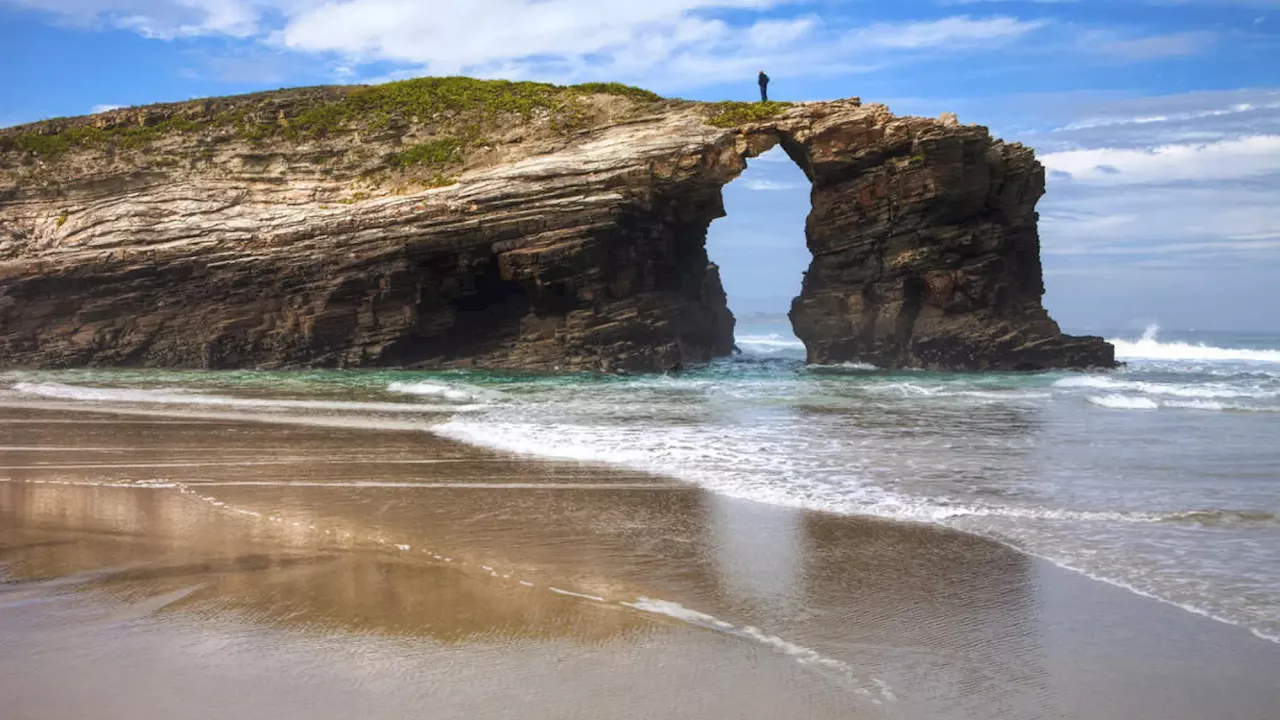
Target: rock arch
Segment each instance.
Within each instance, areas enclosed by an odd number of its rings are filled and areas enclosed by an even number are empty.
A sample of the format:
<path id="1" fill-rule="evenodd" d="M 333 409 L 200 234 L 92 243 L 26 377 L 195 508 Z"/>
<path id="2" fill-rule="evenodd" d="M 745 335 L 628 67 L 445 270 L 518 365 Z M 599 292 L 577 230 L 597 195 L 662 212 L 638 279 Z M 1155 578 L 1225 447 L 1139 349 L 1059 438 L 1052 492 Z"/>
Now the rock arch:
<path id="1" fill-rule="evenodd" d="M 1113 366 L 1113 349 L 1100 339 L 1065 337 L 1040 304 L 1043 289 L 1035 206 L 1044 191 L 1044 173 L 1030 149 L 992 139 L 986 129 L 945 119 L 904 118 L 855 100 L 797 105 L 764 122 L 728 129 L 709 125 L 704 105 L 669 102 L 650 114 L 604 124 L 574 136 L 525 142 L 498 161 L 468 170 L 455 185 L 406 193 L 380 190 L 363 197 L 345 194 L 352 179 L 312 158 L 389 155 L 402 145 L 394 132 L 368 138 L 359 145 L 220 143 L 176 136 L 166 140 L 165 153 L 208 169 L 189 172 L 182 163 L 134 167 L 88 152 L 62 162 L 56 185 L 15 185 L 0 171 L 0 365 L 58 367 L 92 365 L 188 367 L 404 366 L 667 372 L 730 353 L 734 329 L 716 267 L 707 258 L 705 240 L 710 222 L 724 213 L 720 189 L 743 170 L 747 159 L 779 144 L 813 182 L 806 238 L 814 258 L 790 315 L 813 363 L 868 362 L 888 368 L 1007 369 Z"/>
<path id="2" fill-rule="evenodd" d="M 806 242 L 813 259 L 789 314 L 796 334 L 805 343 L 810 363 L 863 362 L 887 368 L 986 370 L 1115 367 L 1114 349 L 1099 338 L 1065 336 L 1040 303 L 1044 290 L 1035 206 L 1045 191 L 1044 172 L 1030 148 L 993 139 L 983 126 L 961 126 L 952 114 L 936 119 L 895 117 L 883 106 L 867 106 L 853 100 L 810 106 L 772 122 L 744 129 L 734 145 L 739 164 L 729 160 L 733 179 L 749 159 L 779 145 L 811 181 L 811 210 L 806 223 Z"/>

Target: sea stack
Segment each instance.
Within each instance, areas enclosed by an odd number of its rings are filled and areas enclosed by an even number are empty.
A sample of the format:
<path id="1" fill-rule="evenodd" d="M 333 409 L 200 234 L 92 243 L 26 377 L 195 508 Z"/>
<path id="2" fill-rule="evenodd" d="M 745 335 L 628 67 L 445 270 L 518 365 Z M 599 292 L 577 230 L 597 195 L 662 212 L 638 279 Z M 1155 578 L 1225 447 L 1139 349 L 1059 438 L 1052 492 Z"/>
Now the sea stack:
<path id="1" fill-rule="evenodd" d="M 557 86 L 425 77 L 372 87 L 321 87 L 117 110 L 87 117 L 53 120 L 0 131 L 0 367 L 128 366 L 189 368 L 424 367 L 657 372 L 698 364 L 732 352 L 734 320 L 705 244 L 708 225 L 724 213 L 720 189 L 744 169 L 747 160 L 779 144 L 812 181 L 812 207 L 805 234 L 813 259 L 790 315 L 811 362 L 957 370 L 1028 370 L 1114 366 L 1114 349 L 1099 338 L 1065 336 L 1044 309 L 1036 204 L 1044 192 L 1044 171 L 1028 147 L 995 140 L 985 128 L 943 119 L 894 116 L 887 107 L 852 99 L 819 103 L 705 103 L 671 100 L 620 85 Z"/>

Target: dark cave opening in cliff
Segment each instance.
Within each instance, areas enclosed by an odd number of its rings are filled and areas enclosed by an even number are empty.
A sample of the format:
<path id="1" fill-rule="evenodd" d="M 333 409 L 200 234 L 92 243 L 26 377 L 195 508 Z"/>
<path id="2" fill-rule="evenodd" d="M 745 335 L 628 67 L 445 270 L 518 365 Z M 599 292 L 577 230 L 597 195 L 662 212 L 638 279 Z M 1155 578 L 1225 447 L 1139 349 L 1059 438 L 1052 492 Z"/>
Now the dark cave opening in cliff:
<path id="1" fill-rule="evenodd" d="M 810 183 L 803 172 L 779 146 L 748 161 L 748 168 L 722 189 L 726 216 L 713 222 L 708 230 L 707 251 L 710 260 L 718 265 L 730 308 L 736 317 L 735 342 L 744 353 L 767 356 L 804 357 L 803 346 L 795 337 L 787 315 L 793 299 L 799 294 L 804 273 L 811 263 L 812 256 L 806 245 L 805 224 L 810 208 Z"/>

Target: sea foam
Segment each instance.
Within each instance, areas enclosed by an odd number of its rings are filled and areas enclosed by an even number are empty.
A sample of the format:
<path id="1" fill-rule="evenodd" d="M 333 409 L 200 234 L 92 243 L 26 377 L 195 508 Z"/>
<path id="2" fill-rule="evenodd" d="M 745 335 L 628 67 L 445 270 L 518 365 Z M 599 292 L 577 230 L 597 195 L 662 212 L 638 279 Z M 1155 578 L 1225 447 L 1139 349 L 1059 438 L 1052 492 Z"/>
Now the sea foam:
<path id="1" fill-rule="evenodd" d="M 247 398 L 205 394 L 182 388 L 162 390 L 90 387 L 51 382 L 17 382 L 10 389 L 21 395 L 82 402 L 226 407 L 270 411 L 290 410 L 297 411 L 344 411 L 390 413 L 438 413 L 460 410 L 458 406 L 409 403 L 320 400 L 298 400 L 267 398 Z"/>
<path id="2" fill-rule="evenodd" d="M 619 604 L 642 612 L 664 616 L 691 625 L 719 632 L 762 645 L 789 657 L 799 664 L 837 673 L 858 687 L 860 696 L 870 698 L 876 703 L 897 701 L 897 697 L 888 684 L 878 678 L 869 678 L 869 682 L 862 680 L 851 665 L 841 660 L 824 655 L 813 649 L 764 632 L 758 628 L 750 625 L 738 626 L 706 613 L 700 612 L 670 601 L 641 597 L 633 602 L 623 602 Z"/>
<path id="3" fill-rule="evenodd" d="M 1115 346 L 1117 358 L 1123 359 L 1133 359 L 1179 361 L 1229 361 L 1267 363 L 1280 363 L 1280 350 L 1268 350 L 1237 348 L 1223 348 L 1202 344 L 1192 344 L 1184 342 L 1162 342 L 1158 339 L 1159 325 L 1149 325 L 1139 340 L 1113 339 L 1108 340 Z"/>
<path id="4" fill-rule="evenodd" d="M 501 395 L 495 391 L 483 390 L 475 387 L 463 388 L 445 383 L 430 381 L 407 382 L 397 381 L 389 384 L 387 390 L 391 393 L 440 398 L 451 401 L 466 402 L 478 401 L 485 402 L 497 400 Z"/>
<path id="5" fill-rule="evenodd" d="M 786 337 L 776 333 L 756 335 L 744 335 L 735 338 L 735 344 L 745 352 L 759 354 L 771 355 L 782 353 L 796 353 L 803 354 L 805 350 L 804 343 L 793 337 Z"/>

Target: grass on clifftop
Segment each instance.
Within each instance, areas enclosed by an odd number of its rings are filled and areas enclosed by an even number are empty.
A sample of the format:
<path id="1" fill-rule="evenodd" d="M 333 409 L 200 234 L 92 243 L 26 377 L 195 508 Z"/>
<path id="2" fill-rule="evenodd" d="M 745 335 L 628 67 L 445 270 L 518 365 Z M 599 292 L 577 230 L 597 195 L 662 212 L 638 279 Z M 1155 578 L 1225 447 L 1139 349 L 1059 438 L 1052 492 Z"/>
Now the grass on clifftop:
<path id="1" fill-rule="evenodd" d="M 753 123 L 761 122 L 775 117 L 791 107 L 792 103 L 780 102 L 761 102 L 757 103 L 730 101 L 711 104 L 712 113 L 707 122 L 715 127 L 732 128 Z"/>
<path id="2" fill-rule="evenodd" d="M 106 118 L 111 124 L 99 128 L 94 122 L 98 117 L 46 122 L 0 134 L 0 152 L 16 149 L 52 159 L 72 149 L 99 146 L 138 148 L 168 135 L 216 132 L 248 140 L 319 138 L 357 130 L 379 130 L 397 121 L 447 125 L 453 134 L 463 138 L 476 138 L 484 128 L 503 117 L 519 116 L 527 120 L 537 114 L 549 116 L 554 129 L 565 132 L 582 127 L 587 120 L 583 99 L 590 95 L 615 95 L 645 104 L 663 100 L 652 92 L 615 83 L 594 83 L 565 87 L 541 83 L 484 80 L 462 77 L 428 77 L 370 86 L 314 89 L 311 97 L 292 104 L 273 102 L 273 93 L 155 106 L 120 111 Z M 443 148 L 406 151 L 408 164 L 415 164 L 423 158 L 438 156 Z"/>
<path id="3" fill-rule="evenodd" d="M 390 156 L 390 165 L 403 168 L 441 169 L 464 161 L 470 148 L 483 143 L 486 134 L 511 128 L 513 121 L 541 120 L 552 133 L 567 133 L 586 128 L 599 119 L 602 106 L 589 102 L 591 95 L 624 98 L 635 108 L 663 102 L 663 97 L 649 91 L 616 83 L 590 83 L 571 86 L 453 77 L 426 77 L 371 86 L 305 88 L 126 109 L 99 115 L 47 121 L 0 132 L 0 153 L 17 150 L 50 161 L 76 149 L 125 150 L 145 148 L 169 136 L 200 136 L 215 142 L 236 139 L 251 142 L 316 140 L 358 132 L 375 134 L 415 124 L 435 137 Z M 709 125 L 730 128 L 767 120 L 791 107 L 791 103 L 720 102 L 705 105 Z"/>
<path id="4" fill-rule="evenodd" d="M 414 79 L 361 88 L 353 91 L 339 102 L 317 106 L 304 111 L 288 123 L 286 135 L 310 135 L 337 132 L 358 123 L 380 128 L 396 117 L 426 122 L 448 115 L 479 115 L 475 120 L 491 119 L 506 115 L 519 115 L 527 119 L 537 112 L 555 113 L 571 109 L 574 101 L 591 94 L 617 95 L 650 102 L 661 101 L 660 96 L 640 89 L 618 84 L 597 83 L 567 87 L 540 83 L 481 80 L 463 77 Z"/>

